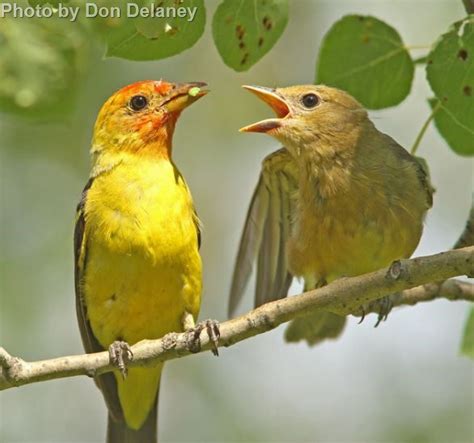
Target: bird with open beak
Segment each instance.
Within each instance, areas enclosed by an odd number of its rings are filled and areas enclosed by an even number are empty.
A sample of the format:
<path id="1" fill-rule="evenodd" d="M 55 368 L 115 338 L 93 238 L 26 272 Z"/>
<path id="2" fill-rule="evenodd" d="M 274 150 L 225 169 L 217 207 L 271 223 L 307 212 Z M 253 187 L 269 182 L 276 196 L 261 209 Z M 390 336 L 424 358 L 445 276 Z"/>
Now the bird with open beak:
<path id="1" fill-rule="evenodd" d="M 255 261 L 257 265 L 255 306 L 287 296 L 293 277 L 303 277 L 306 291 L 320 287 L 337 278 L 367 273 L 388 265 L 394 260 L 409 257 L 415 249 L 421 237 L 424 217 L 432 204 L 432 188 L 427 174 L 421 164 L 392 138 L 376 129 L 365 109 L 345 91 L 322 85 L 305 85 L 273 89 L 256 86 L 243 86 L 273 108 L 276 116 L 244 127 L 240 131 L 264 133 L 276 138 L 284 147 L 264 158 L 259 180 L 249 207 L 234 270 L 229 303 L 229 315 L 233 314 L 244 292 Z M 286 331 L 287 341 L 305 340 L 312 346 L 325 338 L 336 338 L 342 331 L 347 319 L 329 312 L 318 312 L 292 321 Z"/>
<path id="2" fill-rule="evenodd" d="M 84 346 L 87 353 L 109 349 L 112 361 L 120 370 L 99 375 L 95 379 L 104 396 L 109 411 L 107 437 L 108 443 L 154 443 L 157 439 L 157 402 L 163 362 L 154 366 L 130 368 L 127 373 L 126 363 L 132 356 L 129 346 L 142 340 L 159 338 L 172 331 L 179 332 L 192 329 L 200 308 L 202 279 L 200 254 L 200 225 L 186 182 L 172 160 L 172 139 L 176 123 L 182 111 L 206 93 L 205 83 L 176 84 L 164 81 L 142 81 L 122 88 L 106 101 L 97 118 L 92 145 L 92 170 L 77 210 L 74 241 L 76 300 L 77 314 Z"/>

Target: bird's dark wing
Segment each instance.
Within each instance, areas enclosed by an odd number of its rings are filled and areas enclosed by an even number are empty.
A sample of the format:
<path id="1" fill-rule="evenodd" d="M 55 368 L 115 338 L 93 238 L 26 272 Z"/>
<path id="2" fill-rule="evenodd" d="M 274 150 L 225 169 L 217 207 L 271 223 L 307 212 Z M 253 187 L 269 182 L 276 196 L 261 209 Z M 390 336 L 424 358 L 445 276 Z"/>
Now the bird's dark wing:
<path id="1" fill-rule="evenodd" d="M 425 192 L 426 199 L 427 209 L 431 208 L 433 204 L 433 194 L 435 190 L 431 184 L 430 176 L 428 166 L 426 160 L 420 157 L 412 156 L 412 160 L 416 163 L 417 173 L 420 182 Z"/>
<path id="2" fill-rule="evenodd" d="M 255 307 L 273 300 L 282 298 L 286 296 L 293 277 L 288 270 L 287 255 L 287 243 L 292 227 L 292 216 L 296 202 L 297 184 L 297 175 L 296 166 L 292 158 L 286 149 L 282 148 L 268 156 L 264 159 L 260 176 L 249 207 L 241 239 L 233 275 L 229 304 L 229 315 L 233 314 L 245 291 L 255 260 L 257 264 L 257 271 L 255 301 Z"/>
<path id="3" fill-rule="evenodd" d="M 197 242 L 198 246 L 198 250 L 199 250 L 201 245 L 202 239 L 202 224 L 195 209 L 194 208 L 193 216 L 193 220 L 196 230 Z"/>
<path id="4" fill-rule="evenodd" d="M 85 301 L 83 290 L 83 281 L 87 266 L 87 234 L 85 214 L 84 212 L 88 191 L 93 184 L 93 179 L 90 179 L 84 188 L 80 202 L 77 207 L 74 235 L 75 282 L 76 304 L 76 311 L 82 340 L 85 351 L 89 353 L 104 351 L 104 349 L 97 340 L 92 331 L 87 315 L 87 308 Z M 109 410 L 112 416 L 119 420 L 123 416 L 118 397 L 116 381 L 113 373 L 107 373 L 95 378 L 96 383 L 101 390 L 103 394 Z"/>
<path id="5" fill-rule="evenodd" d="M 435 190 L 431 184 L 429 170 L 427 162 L 423 158 L 415 156 L 410 153 L 401 146 L 392 138 L 386 134 L 382 134 L 388 142 L 388 145 L 397 156 L 410 163 L 414 166 L 420 184 L 425 194 L 426 210 L 431 209 L 433 202 L 433 194 Z"/>

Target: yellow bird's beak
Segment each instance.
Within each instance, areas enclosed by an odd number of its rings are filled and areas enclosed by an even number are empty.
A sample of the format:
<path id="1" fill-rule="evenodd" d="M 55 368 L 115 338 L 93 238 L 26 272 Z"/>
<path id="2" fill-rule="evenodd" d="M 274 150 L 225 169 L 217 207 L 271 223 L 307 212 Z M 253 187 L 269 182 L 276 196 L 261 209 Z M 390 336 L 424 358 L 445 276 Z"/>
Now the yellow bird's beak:
<path id="1" fill-rule="evenodd" d="M 282 120 L 290 114 L 290 108 L 283 98 L 277 93 L 275 89 L 259 86 L 242 85 L 242 87 L 250 91 L 270 106 L 276 114 L 277 118 L 266 119 L 244 127 L 239 130 L 242 132 L 255 132 L 266 133 L 274 129 L 281 127 Z"/>
<path id="2" fill-rule="evenodd" d="M 177 84 L 167 100 L 161 105 L 166 108 L 169 113 L 179 112 L 208 93 L 207 84 L 203 82 L 192 82 L 190 83 L 185 83 Z"/>

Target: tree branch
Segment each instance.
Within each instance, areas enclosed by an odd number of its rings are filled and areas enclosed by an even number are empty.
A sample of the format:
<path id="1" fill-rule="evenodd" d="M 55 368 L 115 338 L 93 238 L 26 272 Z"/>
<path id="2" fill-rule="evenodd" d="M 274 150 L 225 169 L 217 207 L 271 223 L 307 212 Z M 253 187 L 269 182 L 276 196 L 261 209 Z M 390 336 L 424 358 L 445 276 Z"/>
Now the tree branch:
<path id="1" fill-rule="evenodd" d="M 425 257 L 396 261 L 388 268 L 360 276 L 340 279 L 324 287 L 295 296 L 268 303 L 238 318 L 221 323 L 219 346 L 229 346 L 251 337 L 273 329 L 285 322 L 319 309 L 323 309 L 343 315 L 347 315 L 358 310 L 361 305 L 390 294 L 399 292 L 394 301 L 395 306 L 410 305 L 439 298 L 474 301 L 474 288 L 472 284 L 454 280 L 443 281 L 451 277 L 465 275 L 472 276 L 474 272 L 474 246 Z M 63 357 L 31 363 L 10 355 L 0 347 L 0 390 L 36 382 L 79 375 L 95 376 L 116 369 L 110 364 L 108 352 Z M 132 346 L 134 357 L 129 366 L 148 366 L 164 361 L 186 356 L 190 354 L 188 333 L 171 333 L 159 340 L 144 340 Z M 201 351 L 209 350 L 211 345 L 206 334 L 201 334 Z M 443 283 L 430 283 L 437 280 Z"/>
<path id="2" fill-rule="evenodd" d="M 429 283 L 399 292 L 390 295 L 390 300 L 392 307 L 413 306 L 418 303 L 432 301 L 436 299 L 446 299 L 452 301 L 461 300 L 474 302 L 474 284 L 454 279 L 451 279 L 436 283 Z M 375 301 L 369 304 L 368 308 L 365 313 L 379 313 L 380 306 Z M 356 314 L 352 315 L 361 315 L 360 313 Z"/>

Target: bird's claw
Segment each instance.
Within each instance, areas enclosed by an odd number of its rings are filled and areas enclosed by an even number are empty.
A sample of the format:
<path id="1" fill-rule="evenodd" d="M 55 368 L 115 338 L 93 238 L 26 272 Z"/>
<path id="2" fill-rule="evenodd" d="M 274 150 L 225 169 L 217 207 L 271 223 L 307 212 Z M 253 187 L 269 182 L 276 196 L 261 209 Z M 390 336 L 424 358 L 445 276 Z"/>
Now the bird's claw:
<path id="1" fill-rule="evenodd" d="M 203 330 L 206 330 L 207 334 L 212 345 L 211 351 L 215 356 L 219 356 L 218 349 L 218 343 L 220 336 L 219 322 L 216 320 L 209 319 L 198 323 L 194 327 L 187 330 L 187 346 L 190 352 L 196 353 L 200 351 L 201 347 L 200 335 Z"/>
<path id="2" fill-rule="evenodd" d="M 128 343 L 124 341 L 118 340 L 110 345 L 108 350 L 109 354 L 110 363 L 115 366 L 119 369 L 124 379 L 126 378 L 128 372 L 127 365 L 133 358 L 133 353 Z"/>
<path id="3" fill-rule="evenodd" d="M 368 312 L 378 312 L 378 315 L 376 323 L 373 327 L 378 327 L 381 322 L 386 320 L 393 307 L 393 302 L 391 296 L 386 296 L 381 298 L 361 306 L 360 307 L 360 312 L 356 315 L 361 315 L 361 319 L 358 323 L 360 324 L 364 321 L 365 317 Z"/>
<path id="4" fill-rule="evenodd" d="M 361 306 L 361 310 L 362 312 L 360 321 L 357 323 L 360 324 L 364 321 L 366 313 L 365 308 L 364 310 L 364 306 Z"/>
<path id="5" fill-rule="evenodd" d="M 386 296 L 375 301 L 379 308 L 377 321 L 374 326 L 374 327 L 378 327 L 379 324 L 383 321 L 387 320 L 388 316 L 391 311 L 393 307 L 393 304 L 390 296 Z"/>

